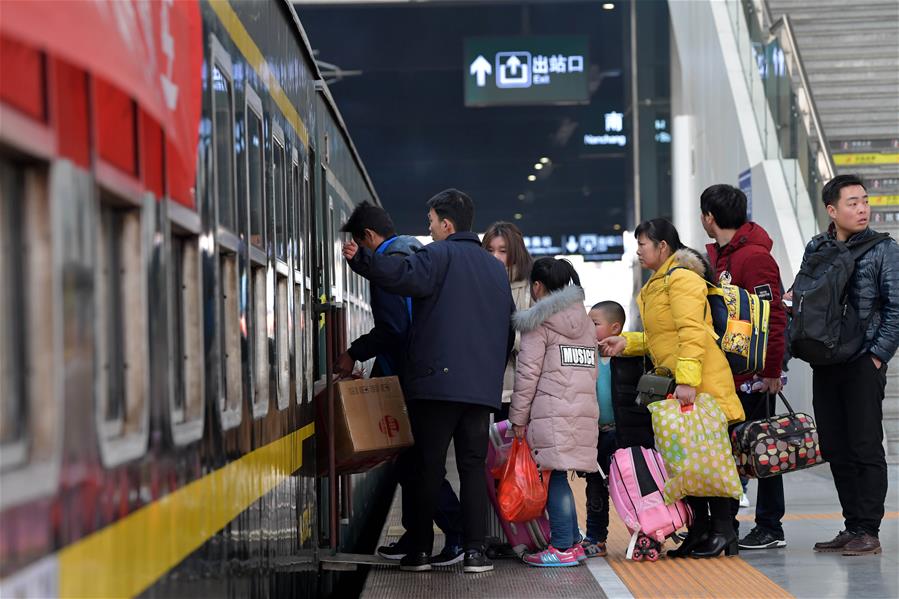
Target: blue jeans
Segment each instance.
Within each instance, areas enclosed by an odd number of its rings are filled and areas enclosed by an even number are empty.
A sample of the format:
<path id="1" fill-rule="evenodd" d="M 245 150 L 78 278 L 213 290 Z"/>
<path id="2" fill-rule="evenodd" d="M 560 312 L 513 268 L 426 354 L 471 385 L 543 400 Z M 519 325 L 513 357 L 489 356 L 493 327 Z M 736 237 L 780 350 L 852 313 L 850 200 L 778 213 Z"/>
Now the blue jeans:
<path id="1" fill-rule="evenodd" d="M 551 531 L 551 542 L 554 547 L 562 551 L 569 549 L 577 541 L 578 531 L 577 517 L 573 494 L 567 479 L 567 473 L 563 471 L 552 471 L 548 491 L 547 511 L 549 516 Z"/>

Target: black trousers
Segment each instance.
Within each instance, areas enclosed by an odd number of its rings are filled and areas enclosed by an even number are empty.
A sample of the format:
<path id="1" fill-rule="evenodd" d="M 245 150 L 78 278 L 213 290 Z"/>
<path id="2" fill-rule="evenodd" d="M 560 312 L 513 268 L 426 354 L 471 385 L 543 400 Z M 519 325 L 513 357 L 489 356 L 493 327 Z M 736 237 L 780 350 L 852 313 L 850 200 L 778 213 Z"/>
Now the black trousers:
<path id="1" fill-rule="evenodd" d="M 450 483 L 444 478 L 440 486 L 434 514 L 434 522 L 444 534 L 446 546 L 460 546 L 462 542 L 462 519 L 461 506 L 458 498 Z M 399 482 L 401 486 L 402 512 L 402 524 L 407 531 L 410 529 L 413 515 L 416 508 L 416 497 L 419 474 L 419 466 L 415 447 L 411 447 L 400 455 L 396 464 Z M 408 547 L 410 537 L 408 532 L 400 539 L 399 544 L 404 547 Z"/>
<path id="2" fill-rule="evenodd" d="M 887 470 L 883 445 L 882 406 L 886 381 L 886 363 L 878 370 L 869 354 L 844 365 L 813 368 L 813 404 L 822 455 L 829 462 L 844 516 L 846 530 L 866 532 L 877 537 L 883 516 L 888 483 Z"/>
<path id="3" fill-rule="evenodd" d="M 445 475 L 446 457 L 450 441 L 454 442 L 457 466 L 460 478 L 463 540 L 466 549 L 484 549 L 486 529 L 487 496 L 484 471 L 487 451 L 489 418 L 492 409 L 485 406 L 460 402 L 413 399 L 408 402 L 410 421 L 415 442 L 415 456 L 418 475 L 411 483 L 415 506 L 408 520 L 408 532 L 412 550 L 430 553 L 433 545 L 433 521 Z"/>
<path id="4" fill-rule="evenodd" d="M 598 472 L 586 474 L 586 504 L 587 538 L 594 542 L 607 542 L 610 508 L 609 503 L 609 492 L 607 480 Z M 606 476 L 610 475 L 610 465 L 614 452 L 618 449 L 615 430 L 600 431 L 598 436 L 597 461 Z"/>
<path id="5" fill-rule="evenodd" d="M 758 479 L 758 487 L 756 500 L 755 521 L 756 526 L 780 538 L 784 537 L 782 522 L 785 511 L 785 503 L 783 481 L 782 475 Z M 771 395 L 764 393 L 754 393 L 750 394 L 738 393 L 744 410 L 746 421 L 760 420 L 776 414 L 776 395 Z M 731 507 L 734 519 L 734 528 L 739 535 L 739 523 L 736 518 L 739 510 L 739 502 L 733 500 Z"/>

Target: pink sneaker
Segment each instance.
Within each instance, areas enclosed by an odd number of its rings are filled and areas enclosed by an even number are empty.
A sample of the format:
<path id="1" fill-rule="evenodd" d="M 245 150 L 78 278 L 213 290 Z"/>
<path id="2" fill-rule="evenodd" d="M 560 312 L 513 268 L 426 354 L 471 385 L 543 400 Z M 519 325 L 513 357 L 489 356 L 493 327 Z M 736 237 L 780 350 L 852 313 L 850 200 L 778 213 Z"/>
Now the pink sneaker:
<path id="1" fill-rule="evenodd" d="M 564 567 L 577 566 L 580 562 L 577 551 L 573 548 L 565 551 L 560 551 L 551 545 L 547 549 L 539 552 L 525 555 L 523 561 L 530 566 L 539 567 Z"/>
<path id="2" fill-rule="evenodd" d="M 587 557 L 586 553 L 583 547 L 579 542 L 571 547 L 569 551 L 574 554 L 578 562 L 586 561 Z"/>

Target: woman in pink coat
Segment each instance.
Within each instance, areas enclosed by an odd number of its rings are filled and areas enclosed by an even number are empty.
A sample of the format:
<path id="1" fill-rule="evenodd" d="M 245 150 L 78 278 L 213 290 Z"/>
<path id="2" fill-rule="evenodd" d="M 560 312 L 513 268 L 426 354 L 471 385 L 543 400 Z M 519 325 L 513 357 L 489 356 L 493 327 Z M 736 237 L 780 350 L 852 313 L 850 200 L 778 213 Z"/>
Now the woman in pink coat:
<path id="1" fill-rule="evenodd" d="M 577 273 L 568 261 L 543 257 L 535 262 L 530 277 L 531 293 L 536 302 L 530 309 L 514 313 L 513 323 L 522 336 L 509 415 L 516 437 L 523 439 L 525 432 L 535 460 L 541 470 L 551 470 L 547 507 L 551 528 L 551 544 L 546 550 L 526 556 L 524 561 L 533 566 L 575 566 L 586 557 L 580 545 L 574 499 L 566 477 L 567 471 L 597 472 L 598 405 L 596 398 L 597 354 L 595 328 L 584 307 L 584 295 Z"/>

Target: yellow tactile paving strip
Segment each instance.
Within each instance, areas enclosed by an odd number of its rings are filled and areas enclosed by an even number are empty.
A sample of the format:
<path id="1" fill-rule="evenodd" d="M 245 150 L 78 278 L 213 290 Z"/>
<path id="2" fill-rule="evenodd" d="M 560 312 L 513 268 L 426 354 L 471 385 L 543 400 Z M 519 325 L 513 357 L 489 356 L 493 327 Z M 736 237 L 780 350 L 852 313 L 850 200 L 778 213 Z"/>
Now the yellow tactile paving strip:
<path id="1" fill-rule="evenodd" d="M 665 557 L 654 563 L 635 562 L 624 558 L 630 536 L 620 519 L 613 513 L 610 518 L 607 561 L 612 568 L 636 599 L 651 598 L 703 598 L 756 599 L 763 596 L 767 599 L 788 598 L 794 597 L 762 573 L 738 557 L 699 560 L 693 559 L 669 559 Z M 574 493 L 580 522 L 585 524 L 585 480 L 575 479 L 570 482 Z M 668 548 L 673 548 L 674 544 L 668 543 Z"/>

